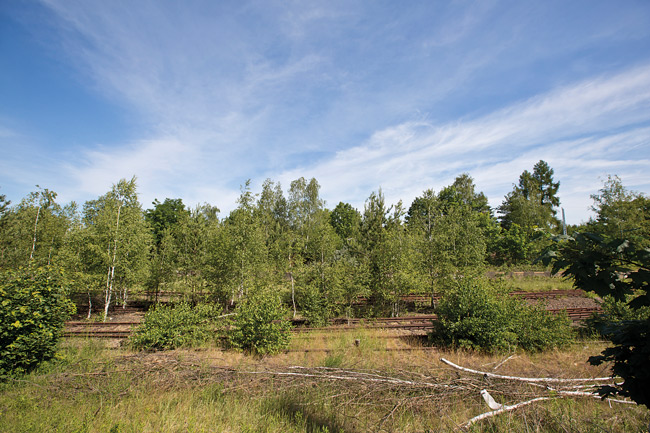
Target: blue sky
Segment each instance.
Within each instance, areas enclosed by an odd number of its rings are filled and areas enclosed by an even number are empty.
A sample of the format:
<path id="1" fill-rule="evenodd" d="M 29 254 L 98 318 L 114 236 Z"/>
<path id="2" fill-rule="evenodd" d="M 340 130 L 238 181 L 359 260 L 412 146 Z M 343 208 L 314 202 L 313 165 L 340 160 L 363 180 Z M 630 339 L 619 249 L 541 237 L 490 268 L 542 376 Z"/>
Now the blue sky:
<path id="1" fill-rule="evenodd" d="M 59 202 L 91 200 L 106 192 L 121 178 L 137 176 L 141 201 L 146 208 L 154 198 L 181 198 L 189 205 L 205 202 L 218 206 L 224 214 L 234 207 L 241 185 L 250 178 L 255 192 L 267 177 L 285 186 L 298 177 L 316 178 L 329 208 L 344 200 L 361 209 L 369 194 L 381 187 L 389 204 L 402 199 L 406 206 L 426 189 L 439 190 L 467 171 L 496 207 L 521 174 L 541 159 L 548 162 L 561 184 L 559 194 L 570 224 L 588 220 L 591 198 L 608 174 L 618 174 L 630 190 L 650 192 L 650 2 L 644 1 L 341 1 L 167 1 L 18 0 L 0 2 L 0 192 L 16 203 L 37 185 L 59 192 Z"/>

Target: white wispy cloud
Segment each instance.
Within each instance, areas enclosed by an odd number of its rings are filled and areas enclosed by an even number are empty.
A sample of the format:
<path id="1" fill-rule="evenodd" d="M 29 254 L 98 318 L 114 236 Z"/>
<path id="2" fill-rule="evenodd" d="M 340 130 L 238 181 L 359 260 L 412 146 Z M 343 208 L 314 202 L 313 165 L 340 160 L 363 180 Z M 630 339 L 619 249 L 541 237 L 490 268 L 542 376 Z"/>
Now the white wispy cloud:
<path id="1" fill-rule="evenodd" d="M 481 118 L 438 126 L 427 122 L 408 122 L 377 132 L 363 145 L 339 152 L 330 160 L 312 167 L 288 171 L 279 177 L 284 181 L 308 173 L 320 180 L 326 198 L 352 202 L 361 208 L 360 192 L 365 190 L 367 195 L 381 186 L 389 200 L 403 199 L 408 203 L 426 188 L 438 189 L 451 183 L 456 175 L 467 171 L 474 177 L 479 187 L 489 195 L 492 205 L 496 207 L 523 170 L 530 169 L 540 159 L 546 160 L 556 170 L 556 178 L 562 181 L 561 196 L 565 197 L 564 203 L 574 216 L 574 222 L 585 219 L 589 199 L 583 193 L 586 188 L 595 193 L 599 186 L 598 178 L 610 173 L 617 173 L 626 178 L 642 180 L 645 190 L 650 186 L 650 180 L 645 172 L 650 160 L 650 67 L 644 66 L 615 75 L 583 81 L 524 101 Z"/>
<path id="2" fill-rule="evenodd" d="M 550 9 L 528 5 L 505 8 L 479 1 L 478 8 L 455 3 L 393 8 L 386 6 L 380 15 L 363 4 L 303 2 L 190 2 L 183 4 L 156 1 L 120 2 L 88 2 L 80 0 L 41 0 L 54 17 L 68 59 L 84 72 L 85 84 L 133 113 L 137 131 L 123 143 L 84 143 L 56 161 L 66 176 L 66 196 L 104 193 L 118 178 L 137 175 L 145 204 L 156 197 L 182 197 L 187 203 L 211 202 L 226 211 L 234 207 L 239 185 L 250 177 L 258 187 L 266 176 L 288 184 L 298 176 L 317 177 L 331 207 L 341 199 L 360 207 L 370 192 L 382 186 L 388 200 L 409 202 L 427 188 L 441 189 L 460 173 L 469 172 L 496 206 L 524 169 L 530 169 L 540 158 L 549 162 L 562 182 L 561 197 L 577 219 L 584 219 L 589 194 L 598 188 L 598 177 L 615 171 L 641 190 L 650 186 L 640 167 L 649 157 L 647 144 L 650 107 L 650 66 L 627 69 L 614 62 L 594 77 L 590 70 L 547 77 L 534 72 L 535 65 L 555 55 L 567 57 L 611 36 L 614 29 L 622 29 L 626 17 L 612 17 L 613 25 L 599 33 L 574 31 L 575 26 L 566 26 L 558 38 L 554 26 L 541 25 L 536 18 Z M 492 89 L 492 81 L 482 81 L 482 75 L 505 76 L 506 83 Z M 541 82 L 531 91 L 509 93 L 535 80 Z M 632 37 L 647 37 L 647 30 Z"/>

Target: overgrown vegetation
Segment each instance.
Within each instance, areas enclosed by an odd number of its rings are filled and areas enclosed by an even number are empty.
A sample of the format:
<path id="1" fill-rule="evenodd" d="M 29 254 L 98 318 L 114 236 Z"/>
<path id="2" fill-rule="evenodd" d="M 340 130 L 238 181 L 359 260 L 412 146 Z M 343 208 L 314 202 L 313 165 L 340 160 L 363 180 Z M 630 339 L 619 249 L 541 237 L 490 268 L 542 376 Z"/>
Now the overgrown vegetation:
<path id="1" fill-rule="evenodd" d="M 35 268 L 33 269 L 20 269 L 16 271 L 5 271 L 0 273 L 0 376 L 25 374 L 33 370 L 41 363 L 55 356 L 56 347 L 61 335 L 64 323 L 76 309 L 68 297 L 68 292 L 62 270 L 53 268 Z"/>
<path id="2" fill-rule="evenodd" d="M 257 291 L 240 303 L 235 311 L 236 315 L 232 323 L 232 327 L 227 334 L 230 345 L 235 348 L 261 355 L 276 353 L 286 348 L 290 341 L 290 323 L 287 319 L 288 313 L 277 294 L 266 288 Z"/>
<path id="3" fill-rule="evenodd" d="M 608 239 L 592 233 L 577 233 L 572 237 L 558 238 L 557 248 L 546 252 L 545 260 L 552 262 L 554 272 L 563 271 L 564 275 L 574 281 L 575 286 L 587 291 L 592 291 L 601 296 L 611 296 L 614 307 L 624 320 L 604 320 L 599 325 L 599 331 L 614 344 L 604 350 L 601 355 L 590 357 L 589 361 L 596 366 L 611 361 L 613 374 L 625 379 L 621 385 L 601 387 L 603 396 L 616 395 L 627 397 L 650 408 L 650 317 L 647 313 L 650 302 L 650 249 L 637 247 L 633 242 L 625 239 Z"/>
<path id="4" fill-rule="evenodd" d="M 406 312 L 405 294 L 442 294 L 451 300 L 465 297 L 447 282 L 469 283 L 468 275 L 483 275 L 486 267 L 533 267 L 532 260 L 563 227 L 557 216 L 559 184 L 551 167 L 543 160 L 523 172 L 501 205 L 492 210 L 469 174 L 462 174 L 440 191 L 426 190 L 409 205 L 387 203 L 381 190 L 371 193 L 360 211 L 342 201 L 330 211 L 321 197 L 317 179 L 296 178 L 285 192 L 280 184 L 267 179 L 258 194 L 245 182 L 235 208 L 222 218 L 217 207 L 207 204 L 190 209 L 179 199 L 154 200 L 152 209 L 144 211 L 138 199 L 136 179 L 118 181 L 107 193 L 80 206 L 73 203 L 63 207 L 56 203 L 56 193 L 40 188 L 13 207 L 0 195 L 0 270 L 53 264 L 64 268 L 77 298 L 87 300 L 88 316 L 102 308 L 104 320 L 112 303 L 129 304 L 131 292 L 148 290 L 150 299 L 183 299 L 210 306 L 161 307 L 151 313 L 133 338 L 131 347 L 157 349 L 197 345 L 211 338 L 214 316 L 231 314 L 233 305 L 237 308 L 229 343 L 232 347 L 261 354 L 276 352 L 286 345 L 286 309 L 316 325 L 324 324 L 333 316 L 400 316 Z M 466 297 L 471 314 L 450 303 L 440 306 L 440 342 L 491 351 L 520 347 L 530 350 L 542 350 L 562 344 L 565 319 L 548 317 L 543 311 L 521 306 L 484 282 Z M 616 177 L 610 177 L 594 200 L 597 218 L 588 223 L 597 232 L 631 232 L 638 243 L 650 236 L 648 197 L 627 191 Z M 267 287 L 273 287 L 273 298 L 268 298 Z"/>
<path id="5" fill-rule="evenodd" d="M 442 356 L 468 367 L 513 375 L 561 377 L 590 377 L 599 375 L 599 369 L 584 362 L 586 353 L 599 350 L 599 343 L 585 342 L 566 350 L 532 354 L 520 353 L 513 357 L 465 351 L 386 351 L 386 346 L 416 349 L 403 339 L 386 339 L 387 331 L 366 331 L 362 334 L 315 334 L 293 342 L 292 349 L 322 347 L 329 352 L 296 352 L 263 358 L 255 358 L 207 347 L 201 351 L 132 352 L 124 349 L 110 349 L 100 340 L 68 340 L 62 349 L 61 356 L 19 381 L 11 381 L 0 386 L 0 430 L 15 432 L 186 432 L 330 432 L 452 432 L 471 418 L 489 410 L 478 392 L 486 387 L 499 403 L 509 404 L 540 395 L 554 398 L 474 424 L 470 431 L 533 431 L 547 433 L 562 431 L 581 433 L 600 431 L 619 433 L 644 430 L 650 420 L 646 411 L 639 407 L 603 402 L 593 398 L 562 398 L 542 387 L 514 384 L 477 375 L 458 374 L 437 360 Z M 356 347 L 353 343 L 355 338 L 374 341 L 371 348 Z M 332 368 L 321 368 L 329 362 Z"/>
<path id="6" fill-rule="evenodd" d="M 635 296 L 627 296 L 625 300 L 616 300 L 613 296 L 609 295 L 604 297 L 601 304 L 602 312 L 595 314 L 585 321 L 586 329 L 601 336 L 604 336 L 602 332 L 611 324 L 621 323 L 626 321 L 639 320 L 647 320 L 650 316 L 650 307 L 646 306 L 637 308 L 631 308 L 628 303 L 633 300 Z"/>
<path id="7" fill-rule="evenodd" d="M 573 332 L 568 317 L 560 315 L 552 315 L 539 306 L 531 306 L 522 301 L 510 296 L 499 284 L 483 279 L 471 278 L 457 280 L 454 285 L 445 289 L 445 294 L 436 310 L 439 319 L 434 322 L 434 330 L 430 335 L 430 339 L 437 343 L 453 347 L 477 349 L 485 351 L 512 351 L 518 348 L 533 351 L 537 351 L 564 346 L 572 341 Z"/>
<path id="8" fill-rule="evenodd" d="M 159 350 L 198 346 L 209 341 L 214 341 L 216 336 L 216 325 L 215 320 L 220 311 L 214 305 L 206 304 L 200 304 L 193 307 L 185 301 L 174 305 L 159 305 L 147 312 L 142 324 L 138 326 L 129 340 L 130 346 L 137 350 Z"/>
<path id="9" fill-rule="evenodd" d="M 299 178 L 291 182 L 285 191 L 277 181 L 265 180 L 259 193 L 252 192 L 249 181 L 244 184 L 236 208 L 222 218 L 217 207 L 207 204 L 189 209 L 180 198 L 153 201 L 152 208 L 144 211 L 138 199 L 136 178 L 120 180 L 106 193 L 81 205 L 58 205 L 55 192 L 41 188 L 12 207 L 6 197 L 0 197 L 0 269 L 14 269 L 20 266 L 54 264 L 66 269 L 76 300 L 87 299 L 88 317 L 101 310 L 105 318 L 111 304 L 128 304 L 133 292 L 149 291 L 155 300 L 172 290 L 193 303 L 202 300 L 224 306 L 232 305 L 261 286 L 277 287 L 284 301 L 297 316 L 299 311 L 314 324 L 322 324 L 333 316 L 352 313 L 356 297 L 369 298 L 372 304 L 363 312 L 372 315 L 401 315 L 405 311 L 399 296 L 410 293 L 433 293 L 441 290 L 446 279 L 482 269 L 486 264 L 524 266 L 545 246 L 546 238 L 537 236 L 540 231 L 558 232 L 560 225 L 554 214 L 559 203 L 558 188 L 552 169 L 542 160 L 530 171 L 524 171 L 503 205 L 493 210 L 468 173 L 461 174 L 449 185 L 437 191 L 426 190 L 409 205 L 387 203 L 381 190 L 371 193 L 361 210 L 341 202 L 330 210 L 320 196 L 320 186 L 316 179 Z"/>

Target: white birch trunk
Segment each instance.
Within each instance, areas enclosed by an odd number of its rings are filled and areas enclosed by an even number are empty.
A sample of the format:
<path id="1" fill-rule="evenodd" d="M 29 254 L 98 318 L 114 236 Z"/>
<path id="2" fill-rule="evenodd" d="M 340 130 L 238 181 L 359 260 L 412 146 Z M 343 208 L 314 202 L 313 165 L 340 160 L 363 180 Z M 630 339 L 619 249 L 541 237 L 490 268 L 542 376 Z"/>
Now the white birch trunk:
<path id="1" fill-rule="evenodd" d="M 30 261 L 30 266 L 33 259 L 34 251 L 35 253 L 35 248 L 37 237 L 37 226 L 41 208 L 39 205 L 37 212 L 37 215 L 35 221 L 34 229 L 33 242 L 32 249 L 31 249 L 29 261 Z"/>
<path id="2" fill-rule="evenodd" d="M 103 321 L 105 322 L 107 318 L 109 308 L 112 295 L 116 258 L 118 239 L 119 225 L 122 203 L 120 202 L 117 215 L 115 235 L 114 239 L 113 252 L 112 263 L 109 269 L 109 273 L 107 283 L 107 292 L 105 298 L 104 316 Z"/>
<path id="3" fill-rule="evenodd" d="M 90 290 L 88 293 L 88 312 L 87 317 L 88 321 L 91 317 L 92 309 L 92 300 Z"/>
<path id="4" fill-rule="evenodd" d="M 295 299 L 295 287 L 292 269 L 292 256 L 290 252 L 289 257 L 290 274 L 291 286 L 291 291 L 293 310 L 293 317 L 295 320 L 296 314 L 297 316 L 297 311 Z"/>

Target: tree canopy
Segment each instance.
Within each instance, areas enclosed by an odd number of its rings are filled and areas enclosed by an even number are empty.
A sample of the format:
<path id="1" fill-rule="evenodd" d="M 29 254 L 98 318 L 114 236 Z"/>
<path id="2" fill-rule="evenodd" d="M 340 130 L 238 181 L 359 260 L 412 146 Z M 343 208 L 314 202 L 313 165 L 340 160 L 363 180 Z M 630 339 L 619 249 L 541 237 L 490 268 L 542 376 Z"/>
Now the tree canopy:
<path id="1" fill-rule="evenodd" d="M 316 179 L 297 178 L 286 188 L 268 178 L 257 193 L 248 182 L 243 186 L 235 209 L 221 217 L 217 206 L 205 203 L 189 209 L 180 198 L 155 199 L 150 208 L 144 211 L 138 199 L 136 178 L 122 179 L 102 195 L 79 206 L 74 203 L 58 205 L 55 192 L 41 187 L 13 206 L 5 197 L 0 197 L 0 269 L 52 264 L 65 268 L 74 297 L 87 300 L 89 313 L 101 307 L 105 316 L 112 304 L 126 305 L 131 291 L 148 292 L 155 297 L 170 290 L 191 302 L 208 301 L 229 309 L 261 287 L 272 287 L 291 309 L 316 323 L 338 314 L 354 315 L 358 296 L 374 300 L 374 310 L 362 314 L 402 314 L 401 293 L 436 293 L 461 276 L 480 273 L 485 265 L 532 265 L 532 261 L 549 242 L 549 236 L 559 232 L 554 213 L 559 203 L 559 184 L 547 162 L 541 161 L 522 173 L 494 217 L 486 197 L 468 173 L 461 174 L 439 191 L 425 190 L 409 204 L 388 203 L 381 189 L 370 194 L 361 210 L 341 201 L 330 211 L 320 195 L 320 185 Z M 596 216 L 587 226 L 604 236 L 623 233 L 641 247 L 648 238 L 648 198 L 627 190 L 617 177 L 610 177 L 601 190 L 593 196 Z"/>

